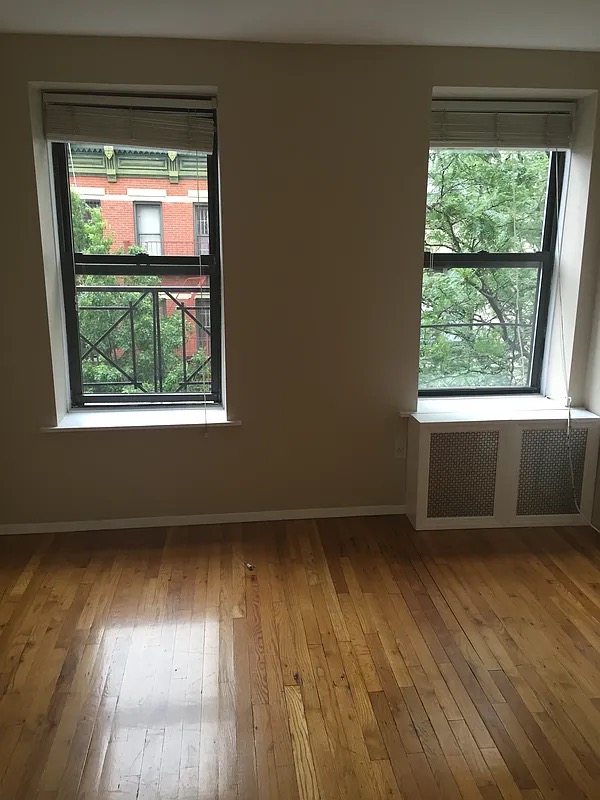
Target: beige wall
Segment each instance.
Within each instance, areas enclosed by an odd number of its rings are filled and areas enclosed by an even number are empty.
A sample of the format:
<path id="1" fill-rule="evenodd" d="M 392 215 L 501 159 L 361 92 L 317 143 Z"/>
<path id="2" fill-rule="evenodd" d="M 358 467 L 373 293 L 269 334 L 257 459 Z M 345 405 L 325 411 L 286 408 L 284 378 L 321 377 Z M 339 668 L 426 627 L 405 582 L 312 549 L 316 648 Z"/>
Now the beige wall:
<path id="1" fill-rule="evenodd" d="M 600 54 L 394 47 L 284 46 L 161 40 L 0 36 L 0 95 L 5 118 L 0 127 L 3 187 L 0 191 L 2 256 L 2 395 L 7 409 L 0 417 L 3 469 L 1 522 L 26 522 L 403 503 L 404 463 L 394 457 L 394 439 L 404 434 L 396 412 L 414 408 L 416 399 L 419 309 L 430 98 L 435 85 L 595 90 L 600 86 Z M 242 427 L 211 430 L 208 439 L 194 429 L 50 434 L 39 431 L 54 420 L 55 402 L 29 104 L 30 82 L 208 86 L 218 87 L 228 401 L 231 417 L 242 420 Z M 42 224 L 49 223 L 42 191 Z M 311 227 L 310 246 L 300 232 Z"/>

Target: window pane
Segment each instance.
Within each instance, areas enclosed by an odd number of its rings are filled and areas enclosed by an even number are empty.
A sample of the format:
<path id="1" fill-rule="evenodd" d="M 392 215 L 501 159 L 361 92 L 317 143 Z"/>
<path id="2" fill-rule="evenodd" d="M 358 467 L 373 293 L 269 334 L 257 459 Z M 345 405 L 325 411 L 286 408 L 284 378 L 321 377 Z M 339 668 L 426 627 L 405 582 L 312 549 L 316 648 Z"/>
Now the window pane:
<path id="1" fill-rule="evenodd" d="M 139 394 L 142 401 L 148 392 L 211 394 L 211 333 L 209 280 L 207 276 L 182 277 L 78 276 L 76 289 L 80 334 L 80 350 L 84 395 L 110 393 Z"/>
<path id="2" fill-rule="evenodd" d="M 462 253 L 486 251 L 492 253 L 505 252 L 522 253 L 537 252 L 542 249 L 543 226 L 550 161 L 550 153 L 537 150 L 471 150 L 431 149 L 429 159 L 425 250 L 436 252 L 451 252 Z"/>
<path id="3" fill-rule="evenodd" d="M 207 158 L 205 154 L 142 148 L 113 147 L 107 144 L 85 144 L 71 143 L 67 147 L 75 251 L 88 254 L 129 254 L 144 250 L 153 255 L 186 256 L 209 253 Z M 195 208 L 199 204 L 206 208 L 206 222 L 201 232 L 204 237 L 201 250 L 197 246 L 197 224 Z"/>
<path id="4" fill-rule="evenodd" d="M 162 255 L 161 208 L 158 204 L 137 203 L 135 206 L 136 218 L 137 244 L 145 250 L 150 255 Z"/>
<path id="5" fill-rule="evenodd" d="M 208 204 L 195 204 L 194 208 L 195 240 L 195 253 L 198 255 L 210 254 L 209 224 Z"/>
<path id="6" fill-rule="evenodd" d="M 539 269 L 535 267 L 501 267 L 452 268 L 442 271 L 425 270 L 423 284 L 419 389 L 502 387 L 527 387 L 530 383 L 533 338 L 538 302 Z"/>

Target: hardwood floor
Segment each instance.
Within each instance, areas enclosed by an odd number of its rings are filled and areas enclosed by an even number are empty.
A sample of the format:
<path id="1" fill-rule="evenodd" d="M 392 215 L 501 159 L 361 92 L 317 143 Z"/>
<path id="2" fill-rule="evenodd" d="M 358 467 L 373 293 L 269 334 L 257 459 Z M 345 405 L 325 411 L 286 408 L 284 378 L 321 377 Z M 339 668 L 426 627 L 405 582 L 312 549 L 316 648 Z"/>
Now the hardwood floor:
<path id="1" fill-rule="evenodd" d="M 600 798 L 600 537 L 589 528 L 415 533 L 402 517 L 287 522 L 50 536 L 0 537 L 0 797 L 4 800 L 186 800 L 190 798 L 324 800 L 347 798 L 590 799 Z"/>

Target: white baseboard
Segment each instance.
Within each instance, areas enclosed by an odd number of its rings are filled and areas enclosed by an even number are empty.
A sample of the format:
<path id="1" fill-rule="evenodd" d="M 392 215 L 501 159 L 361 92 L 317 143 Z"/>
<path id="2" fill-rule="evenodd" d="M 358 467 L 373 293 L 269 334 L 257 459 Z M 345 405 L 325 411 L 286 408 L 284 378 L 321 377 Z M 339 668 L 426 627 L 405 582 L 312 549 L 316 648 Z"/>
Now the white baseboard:
<path id="1" fill-rule="evenodd" d="M 157 527 L 168 527 L 247 522 L 268 521 L 320 518 L 351 517 L 389 515 L 402 515 L 406 513 L 406 505 L 383 505 L 381 506 L 368 506 L 310 509 L 243 512 L 137 518 L 38 523 L 0 524 L 0 535 L 52 533 Z"/>

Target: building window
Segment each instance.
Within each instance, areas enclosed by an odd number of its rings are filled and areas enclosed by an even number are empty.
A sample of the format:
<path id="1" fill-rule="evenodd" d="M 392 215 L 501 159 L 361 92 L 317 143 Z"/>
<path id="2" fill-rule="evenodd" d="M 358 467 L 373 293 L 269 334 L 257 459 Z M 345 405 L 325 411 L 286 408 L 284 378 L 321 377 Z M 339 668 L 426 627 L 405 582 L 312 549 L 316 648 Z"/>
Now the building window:
<path id="1" fill-rule="evenodd" d="M 194 203 L 194 231 L 195 253 L 199 255 L 208 253 L 210 249 L 209 232 L 209 223 L 208 204 L 202 203 Z"/>
<path id="2" fill-rule="evenodd" d="M 210 356 L 211 342 L 212 338 L 211 333 L 211 320 L 210 299 L 200 292 L 195 298 L 192 308 L 196 325 L 195 328 L 196 342 L 194 343 L 196 348 L 201 349 Z"/>
<path id="3" fill-rule="evenodd" d="M 84 199 L 85 206 L 84 211 L 84 218 L 87 223 L 91 223 L 93 219 L 94 209 L 101 209 L 101 204 L 100 200 L 96 199 Z"/>
<path id="4" fill-rule="evenodd" d="M 422 299 L 419 390 L 422 395 L 540 391 L 545 338 L 565 156 L 564 150 L 535 147 L 470 147 L 462 140 L 459 147 L 440 146 L 430 149 L 429 162 Z M 453 129 L 462 137 L 469 124 L 468 115 L 462 113 L 455 130 L 451 114 L 445 134 L 451 139 Z M 497 131 L 486 128 L 483 135 L 474 122 L 474 137 L 491 138 Z"/>
<path id="5" fill-rule="evenodd" d="M 104 116 L 105 106 L 93 105 L 94 98 L 73 99 L 71 106 L 64 96 L 45 95 L 45 134 L 52 146 L 58 229 L 62 267 L 72 407 L 159 403 L 219 403 L 221 399 L 221 286 L 219 253 L 209 245 L 195 255 L 195 231 L 187 202 L 168 203 L 168 216 L 163 203 L 135 202 L 133 214 L 125 191 L 117 192 L 88 218 L 89 210 L 75 189 L 98 170 L 96 163 L 86 156 L 98 147 L 88 142 L 108 142 L 114 153 L 126 148 L 130 175 L 139 172 L 149 190 L 161 188 L 166 177 L 152 168 L 175 148 L 187 165 L 198 161 L 192 175 L 179 177 L 196 191 L 199 179 L 208 198 L 205 211 L 210 243 L 218 241 L 216 128 L 212 101 L 174 101 L 173 109 L 148 110 L 151 100 L 115 98 L 115 108 Z M 170 240 L 177 255 L 166 254 Z"/>
<path id="6" fill-rule="evenodd" d="M 162 256 L 162 212 L 160 203 L 154 203 L 138 202 L 134 204 L 136 240 L 137 245 L 150 255 L 155 256 Z"/>

